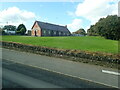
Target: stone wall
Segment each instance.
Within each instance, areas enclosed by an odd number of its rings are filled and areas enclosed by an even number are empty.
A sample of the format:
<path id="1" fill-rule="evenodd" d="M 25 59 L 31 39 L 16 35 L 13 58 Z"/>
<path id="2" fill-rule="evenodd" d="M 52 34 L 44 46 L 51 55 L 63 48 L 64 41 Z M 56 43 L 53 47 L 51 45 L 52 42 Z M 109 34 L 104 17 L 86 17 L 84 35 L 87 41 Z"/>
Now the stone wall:
<path id="1" fill-rule="evenodd" d="M 69 50 L 53 48 L 46 47 L 36 46 L 24 44 L 12 42 L 6 42 L 2 41 L 2 43 L 0 41 L 0 45 L 1 43 L 3 48 L 4 47 L 9 48 L 16 49 L 28 52 L 32 52 L 33 53 L 45 55 L 52 56 L 65 57 L 66 59 L 66 57 L 75 59 L 76 60 L 82 59 L 82 58 L 87 61 L 84 62 L 89 62 L 90 59 L 93 63 L 94 62 L 100 61 L 109 63 L 120 64 L 120 55 L 118 54 L 110 54 L 106 53 L 94 52 L 88 52 L 77 50 Z"/>

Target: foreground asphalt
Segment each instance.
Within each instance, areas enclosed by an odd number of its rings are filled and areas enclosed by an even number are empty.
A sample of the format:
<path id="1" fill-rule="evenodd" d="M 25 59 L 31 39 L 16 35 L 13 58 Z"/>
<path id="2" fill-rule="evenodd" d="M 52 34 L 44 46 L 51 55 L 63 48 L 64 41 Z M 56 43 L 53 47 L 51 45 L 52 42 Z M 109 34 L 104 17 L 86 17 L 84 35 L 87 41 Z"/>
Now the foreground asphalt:
<path id="1" fill-rule="evenodd" d="M 7 80 L 11 81 L 21 86 L 21 87 L 28 88 L 61 88 L 58 86 L 50 83 L 44 82 L 46 81 L 38 80 L 36 77 L 36 79 L 27 75 L 22 74 L 17 72 L 12 71 L 8 69 L 4 69 L 3 67 L 3 78 L 4 78 Z M 5 87 L 4 86 L 6 85 L 4 85 L 3 84 L 3 88 L 7 88 Z M 4 83 L 4 79 L 3 80 Z"/>
<path id="2" fill-rule="evenodd" d="M 81 63 L 65 60 L 63 59 L 50 57 L 38 55 L 24 52 L 14 51 L 15 50 L 2 49 L 2 57 L 3 61 L 6 60 L 12 61 L 24 64 L 24 65 L 28 65 L 32 67 L 35 67 L 40 69 L 45 70 L 56 73 L 60 73 L 59 74 L 68 76 L 77 78 L 78 79 L 84 80 L 97 83 L 101 85 L 103 85 L 113 87 L 119 87 L 118 84 L 118 75 L 106 73 L 102 72 L 102 70 L 106 70 L 115 72 L 119 72 L 117 70 L 109 68 L 105 68 L 100 66 L 92 65 Z"/>
<path id="3" fill-rule="evenodd" d="M 15 86 L 22 88 L 22 87 L 25 88 L 110 88 L 112 87 L 108 87 L 104 85 L 98 84 L 84 80 L 81 80 L 77 78 L 75 78 L 61 74 L 56 73 L 41 69 L 37 68 L 32 68 L 34 67 L 24 65 L 19 63 L 12 62 L 10 61 L 4 60 L 2 65 L 3 75 L 3 88 L 11 87 L 16 88 L 9 84 L 9 86 L 6 85 L 6 81 L 5 80 L 11 81 L 13 83 L 17 85 Z"/>

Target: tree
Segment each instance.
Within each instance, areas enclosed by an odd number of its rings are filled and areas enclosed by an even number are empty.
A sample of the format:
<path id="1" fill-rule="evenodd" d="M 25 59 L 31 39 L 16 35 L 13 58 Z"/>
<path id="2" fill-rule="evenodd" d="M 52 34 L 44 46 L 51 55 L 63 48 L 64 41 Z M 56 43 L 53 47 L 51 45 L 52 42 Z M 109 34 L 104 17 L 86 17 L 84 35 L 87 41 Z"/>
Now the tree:
<path id="1" fill-rule="evenodd" d="M 0 35 L 2 35 L 4 33 L 3 28 L 0 27 Z"/>
<path id="2" fill-rule="evenodd" d="M 25 35 L 26 31 L 27 31 L 25 25 L 24 24 L 20 24 L 17 28 L 16 33 L 19 35 Z"/>
<path id="3" fill-rule="evenodd" d="M 87 30 L 87 34 L 90 36 L 98 36 L 98 33 L 95 27 L 95 25 L 91 25 L 90 27 L 91 28 Z"/>
<path id="4" fill-rule="evenodd" d="M 5 25 L 3 28 L 3 30 L 16 31 L 16 26 L 12 25 Z"/>
<path id="5" fill-rule="evenodd" d="M 73 33 L 73 34 L 77 34 L 86 35 L 86 33 L 84 29 L 82 28 L 80 28 L 80 29 L 74 32 Z"/>
<path id="6" fill-rule="evenodd" d="M 12 25 L 5 25 L 4 27 L 0 27 L 0 34 L 4 35 L 8 35 L 7 34 L 5 31 L 5 30 L 8 31 L 16 31 L 16 26 Z"/>
<path id="7" fill-rule="evenodd" d="M 106 39 L 119 40 L 120 38 L 119 31 L 120 33 L 120 17 L 119 17 L 116 15 L 109 15 L 105 18 L 101 18 L 95 25 L 91 25 L 90 29 L 87 30 L 87 34 L 92 36 L 97 35 L 105 37 Z"/>

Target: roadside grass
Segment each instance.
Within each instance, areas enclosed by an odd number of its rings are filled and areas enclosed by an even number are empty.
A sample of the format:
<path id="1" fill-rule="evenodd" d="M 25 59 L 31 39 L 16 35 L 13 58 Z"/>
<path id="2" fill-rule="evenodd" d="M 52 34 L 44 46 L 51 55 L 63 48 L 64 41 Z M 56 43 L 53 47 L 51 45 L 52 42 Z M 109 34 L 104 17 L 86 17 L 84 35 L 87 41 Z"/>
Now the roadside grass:
<path id="1" fill-rule="evenodd" d="M 99 52 L 108 53 L 117 54 L 118 52 L 118 41 L 105 39 L 103 37 L 93 36 L 77 37 L 39 37 L 23 36 L 0 36 L 1 39 L 2 37 L 2 41 L 16 42 L 18 43 L 29 44 L 39 46 L 51 47 L 55 48 L 66 49 L 83 50 L 84 51 Z"/>

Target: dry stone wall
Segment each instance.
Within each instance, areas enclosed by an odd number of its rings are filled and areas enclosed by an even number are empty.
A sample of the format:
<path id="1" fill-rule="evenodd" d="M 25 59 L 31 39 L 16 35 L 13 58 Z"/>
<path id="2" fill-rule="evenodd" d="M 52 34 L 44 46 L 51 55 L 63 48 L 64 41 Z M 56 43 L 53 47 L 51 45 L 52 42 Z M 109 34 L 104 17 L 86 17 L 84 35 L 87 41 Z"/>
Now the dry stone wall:
<path id="1" fill-rule="evenodd" d="M 2 47 L 14 49 L 18 49 L 19 50 L 33 53 L 45 55 L 52 56 L 65 57 L 69 57 L 70 59 L 70 57 L 74 59 L 79 60 L 79 58 L 83 58 L 87 60 L 90 60 L 94 62 L 95 61 L 101 61 L 111 63 L 120 64 L 120 55 L 118 54 L 110 54 L 106 53 L 94 52 L 87 52 L 89 51 L 85 52 L 87 51 L 73 50 L 62 49 L 52 48 L 46 47 L 36 46 L 24 44 L 13 42 L 9 42 L 1 41 L 0 43 Z"/>

